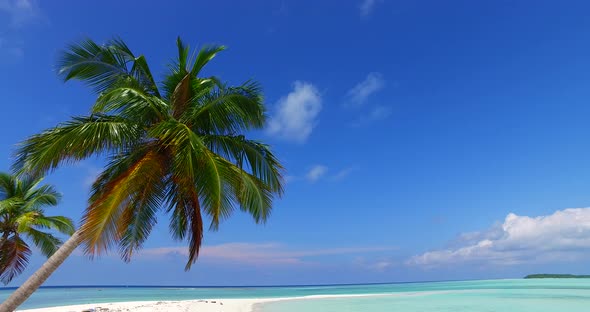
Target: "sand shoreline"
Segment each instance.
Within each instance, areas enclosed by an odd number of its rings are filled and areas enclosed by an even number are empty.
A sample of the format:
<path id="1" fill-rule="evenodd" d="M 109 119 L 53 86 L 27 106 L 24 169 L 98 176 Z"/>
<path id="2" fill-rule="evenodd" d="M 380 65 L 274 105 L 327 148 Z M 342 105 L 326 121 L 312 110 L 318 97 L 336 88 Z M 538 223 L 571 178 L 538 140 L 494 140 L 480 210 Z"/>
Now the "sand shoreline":
<path id="1" fill-rule="evenodd" d="M 200 299 L 198 300 L 162 301 L 145 301 L 123 302 L 99 303 L 50 307 L 46 308 L 41 308 L 21 310 L 16 310 L 22 312 L 81 312 L 85 311 L 100 312 L 154 311 L 157 312 L 171 311 L 204 312 L 249 312 L 253 311 L 254 305 L 258 303 L 262 303 L 275 300 L 259 299 Z"/>
<path id="2" fill-rule="evenodd" d="M 171 301 L 144 301 L 122 302 L 100 303 L 75 305 L 59 306 L 53 307 L 18 310 L 16 310 L 22 312 L 113 312 L 149 311 L 162 312 L 167 311 L 178 312 L 254 312 L 255 305 L 272 302 L 290 300 L 322 299 L 327 298 L 352 297 L 372 297 L 376 296 L 393 295 L 384 293 L 382 294 L 349 294 L 317 295 L 290 297 L 264 298 L 230 299 L 203 299 Z"/>

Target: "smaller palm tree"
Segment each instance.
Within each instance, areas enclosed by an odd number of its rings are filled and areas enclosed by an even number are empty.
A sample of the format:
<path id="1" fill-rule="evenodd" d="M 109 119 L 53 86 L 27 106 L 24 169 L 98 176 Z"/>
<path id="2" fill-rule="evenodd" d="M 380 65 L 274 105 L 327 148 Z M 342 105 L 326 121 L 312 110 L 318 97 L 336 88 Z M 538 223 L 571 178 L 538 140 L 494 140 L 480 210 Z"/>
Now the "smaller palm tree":
<path id="1" fill-rule="evenodd" d="M 21 179 L 6 173 L 0 173 L 0 281 L 7 284 L 24 270 L 32 253 L 31 249 L 24 238 L 31 242 L 47 257 L 51 256 L 63 242 L 52 234 L 43 231 L 48 229 L 52 229 L 71 236 L 75 229 L 71 219 L 61 216 L 44 216 L 43 206 L 55 206 L 59 202 L 60 196 L 51 185 L 39 185 L 42 179 L 26 177 Z"/>

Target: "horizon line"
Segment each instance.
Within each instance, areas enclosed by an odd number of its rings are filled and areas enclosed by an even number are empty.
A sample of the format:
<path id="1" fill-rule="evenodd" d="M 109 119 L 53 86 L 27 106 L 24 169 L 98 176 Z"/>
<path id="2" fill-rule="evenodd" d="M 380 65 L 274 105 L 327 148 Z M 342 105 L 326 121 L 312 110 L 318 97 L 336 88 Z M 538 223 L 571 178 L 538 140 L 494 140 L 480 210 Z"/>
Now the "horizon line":
<path id="1" fill-rule="evenodd" d="M 480 279 L 432 280 L 408 281 L 386 282 L 354 283 L 319 284 L 296 284 L 274 285 L 228 285 L 220 286 L 208 285 L 210 286 L 203 285 L 199 286 L 183 285 L 102 285 L 55 285 L 41 286 L 38 288 L 239 288 L 276 288 L 299 287 L 320 287 L 343 286 L 379 285 L 402 284 L 425 283 L 459 282 L 478 281 L 497 280 L 520 279 L 525 279 L 522 277 L 520 278 L 492 278 Z M 12 286 L 8 287 L 0 287 L 0 290 L 11 290 L 16 289 L 21 286 Z"/>

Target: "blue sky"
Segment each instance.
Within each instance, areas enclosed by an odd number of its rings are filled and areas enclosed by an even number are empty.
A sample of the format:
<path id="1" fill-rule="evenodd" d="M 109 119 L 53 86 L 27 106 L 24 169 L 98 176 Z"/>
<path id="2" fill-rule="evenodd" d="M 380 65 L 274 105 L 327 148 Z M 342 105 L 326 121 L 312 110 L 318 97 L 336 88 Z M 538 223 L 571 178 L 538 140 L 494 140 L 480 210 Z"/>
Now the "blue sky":
<path id="1" fill-rule="evenodd" d="M 284 197 L 277 202 L 268 225 L 255 225 L 247 215 L 237 213 L 221 225 L 219 232 L 207 232 L 202 257 L 189 273 L 184 272 L 184 247 L 169 238 L 165 214 L 143 250 L 130 264 L 124 264 L 115 253 L 92 261 L 77 252 L 48 280 L 47 285 L 82 284 L 218 285 L 343 283 L 514 277 L 540 272 L 586 273 L 590 247 L 590 199 L 590 104 L 590 21 L 586 16 L 590 6 L 586 1 L 402 1 L 385 0 L 317 1 L 180 2 L 108 1 L 87 2 L 0 0 L 0 77 L 2 84 L 2 135 L 0 139 L 0 169 L 8 170 L 16 142 L 72 116 L 86 114 L 96 95 L 78 83 L 61 83 L 55 72 L 56 56 L 67 44 L 86 37 L 101 41 L 120 35 L 137 54 L 145 54 L 155 74 L 164 74 L 166 64 L 174 55 L 177 35 L 194 47 L 212 42 L 229 46 L 205 71 L 236 84 L 252 77 L 263 84 L 270 117 L 267 129 L 249 135 L 268 141 L 285 164 L 288 183 Z M 91 182 L 101 168 L 102 159 L 93 159 L 61 168 L 46 178 L 64 194 L 62 204 L 51 211 L 80 220 Z M 28 271 L 10 285 L 18 285 L 44 260 L 35 255 Z"/>

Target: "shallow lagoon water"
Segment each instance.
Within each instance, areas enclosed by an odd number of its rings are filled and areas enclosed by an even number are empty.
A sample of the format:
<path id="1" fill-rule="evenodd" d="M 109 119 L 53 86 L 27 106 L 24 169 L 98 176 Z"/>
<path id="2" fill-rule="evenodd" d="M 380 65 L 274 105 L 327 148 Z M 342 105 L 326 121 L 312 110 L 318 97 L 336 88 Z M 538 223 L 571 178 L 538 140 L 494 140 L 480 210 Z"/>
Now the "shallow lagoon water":
<path id="1" fill-rule="evenodd" d="M 540 289 L 534 288 L 516 289 L 511 285 L 506 285 L 510 287 L 506 289 L 441 290 L 436 291 L 412 292 L 378 296 L 329 298 L 321 299 L 292 300 L 258 305 L 256 311 L 267 312 L 322 311 L 328 312 L 393 311 L 415 312 L 419 311 L 456 312 L 481 312 L 504 311 L 522 312 L 527 311 L 545 312 L 554 311 L 568 311 L 572 312 L 590 311 L 590 289 Z"/>
<path id="2" fill-rule="evenodd" d="M 402 311 L 406 312 L 423 311 L 468 311 L 473 312 L 512 311 L 516 312 L 527 311 L 566 311 L 573 312 L 590 311 L 590 279 L 515 279 L 513 280 L 498 280 L 386 284 L 370 285 L 352 285 L 281 287 L 118 287 L 73 287 L 43 288 L 37 291 L 21 308 L 35 308 L 77 304 L 153 300 L 180 300 L 221 298 L 271 298 L 298 297 L 303 299 L 280 301 L 257 305 L 255 310 L 263 312 L 329 311 L 368 311 Z M 318 299 L 313 296 L 354 295 L 356 297 L 342 297 Z M 1 289 L 0 301 L 8 296 L 13 289 Z"/>

